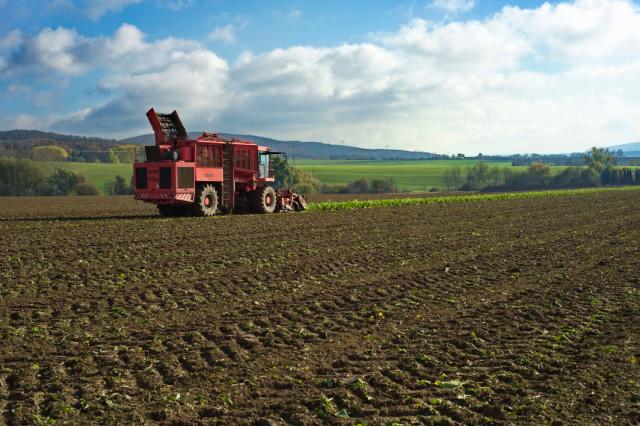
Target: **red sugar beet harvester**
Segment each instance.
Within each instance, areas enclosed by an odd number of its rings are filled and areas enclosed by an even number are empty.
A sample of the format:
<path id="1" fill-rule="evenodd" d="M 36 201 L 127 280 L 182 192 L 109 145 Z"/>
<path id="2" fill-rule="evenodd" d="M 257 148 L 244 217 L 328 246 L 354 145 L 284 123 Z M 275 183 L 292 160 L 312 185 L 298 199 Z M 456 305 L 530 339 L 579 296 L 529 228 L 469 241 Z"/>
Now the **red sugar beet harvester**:
<path id="1" fill-rule="evenodd" d="M 134 199 L 156 204 L 160 213 L 165 216 L 179 216 L 186 215 L 209 216 L 221 213 L 241 212 L 268 213 L 283 211 L 300 211 L 305 209 L 307 204 L 304 196 L 287 189 L 275 190 L 272 186 L 275 180 L 270 159 L 272 155 L 284 154 L 250 142 L 206 132 L 196 139 L 190 139 L 176 111 L 169 114 L 162 114 L 150 109 L 147 116 L 155 134 L 155 145 L 145 146 L 145 160 L 134 164 Z"/>

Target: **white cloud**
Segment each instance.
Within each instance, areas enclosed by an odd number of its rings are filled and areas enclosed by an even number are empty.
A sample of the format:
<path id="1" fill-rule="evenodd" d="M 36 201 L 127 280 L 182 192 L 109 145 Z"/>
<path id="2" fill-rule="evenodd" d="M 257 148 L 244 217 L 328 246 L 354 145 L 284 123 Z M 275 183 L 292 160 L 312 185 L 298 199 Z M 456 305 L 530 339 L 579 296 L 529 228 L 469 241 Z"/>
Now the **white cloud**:
<path id="1" fill-rule="evenodd" d="M 96 68 L 115 70 L 125 69 L 130 72 L 137 72 L 163 65 L 175 58 L 200 47 L 198 42 L 170 37 L 153 42 L 146 42 L 146 36 L 137 27 L 125 23 L 120 26 L 111 37 L 84 37 L 72 29 L 60 28 L 55 29 L 45 28 L 33 37 L 25 39 L 19 37 L 19 42 L 13 47 L 13 54 L 3 56 L 7 64 L 5 74 L 12 74 L 26 72 L 46 74 L 52 71 L 66 75 L 77 75 Z M 0 55 L 2 52 L 2 40 L 0 40 Z"/>
<path id="2" fill-rule="evenodd" d="M 465 12 L 471 10 L 474 6 L 474 0 L 434 0 L 431 6 L 440 9 L 450 12 Z"/>
<path id="3" fill-rule="evenodd" d="M 193 0 L 158 0 L 158 4 L 162 7 L 165 7 L 171 10 L 177 11 L 178 10 L 184 9 L 189 7 L 193 4 Z"/>
<path id="4" fill-rule="evenodd" d="M 151 105 L 161 110 L 179 109 L 189 123 L 200 123 L 211 118 L 227 105 L 228 97 L 224 89 L 228 76 L 228 64 L 215 54 L 196 43 L 177 39 L 164 39 L 148 44 L 137 28 L 123 25 L 109 40 L 100 40 L 101 52 L 106 59 L 118 65 L 110 65 L 110 73 L 99 82 L 99 91 L 110 94 L 109 100 L 100 106 L 84 109 L 77 113 L 51 123 L 51 129 L 84 134 L 98 133 L 110 136 L 125 136 L 135 132 L 146 132 L 148 125 L 144 116 L 140 111 L 146 111 Z"/>
<path id="5" fill-rule="evenodd" d="M 88 0 L 82 4 L 87 17 L 92 20 L 98 20 L 105 14 L 118 12 L 133 4 L 139 3 L 143 0 Z"/>
<path id="6" fill-rule="evenodd" d="M 0 78 L 32 74 L 74 76 L 98 69 L 104 74 L 97 86 L 107 96 L 101 106 L 90 105 L 74 113 L 46 121 L 50 128 L 72 133 L 126 136 L 149 130 L 143 114 L 149 106 L 168 111 L 178 109 L 189 129 L 248 132 L 282 138 L 330 141 L 345 139 L 357 145 L 371 147 L 390 146 L 450 153 L 552 152 L 582 150 L 591 145 L 609 145 L 638 139 L 639 134 L 640 60 L 640 8 L 625 0 L 578 0 L 574 3 L 546 4 L 535 9 L 507 8 L 486 19 L 436 24 L 416 18 L 394 32 L 372 34 L 369 42 L 334 46 L 297 46 L 260 53 L 244 52 L 231 65 L 196 41 L 176 38 L 149 40 L 136 26 L 124 24 L 110 36 L 89 38 L 65 28 L 45 29 L 30 38 L 18 33 L 0 38 Z"/>
<path id="7" fill-rule="evenodd" d="M 237 32 L 243 29 L 251 22 L 247 16 L 241 15 L 222 14 L 215 18 L 218 20 L 230 22 L 229 23 L 215 27 L 208 35 L 208 39 L 230 44 L 235 43 L 237 36 Z"/>
<path id="8" fill-rule="evenodd" d="M 0 38 L 0 52 L 5 54 L 13 50 L 19 46 L 22 42 L 23 38 L 21 32 L 18 30 L 13 30 L 8 33 L 4 36 Z"/>
<path id="9" fill-rule="evenodd" d="M 209 38 L 213 40 L 219 41 L 230 44 L 236 42 L 235 30 L 232 24 L 228 24 L 226 25 L 217 27 L 209 34 Z"/>

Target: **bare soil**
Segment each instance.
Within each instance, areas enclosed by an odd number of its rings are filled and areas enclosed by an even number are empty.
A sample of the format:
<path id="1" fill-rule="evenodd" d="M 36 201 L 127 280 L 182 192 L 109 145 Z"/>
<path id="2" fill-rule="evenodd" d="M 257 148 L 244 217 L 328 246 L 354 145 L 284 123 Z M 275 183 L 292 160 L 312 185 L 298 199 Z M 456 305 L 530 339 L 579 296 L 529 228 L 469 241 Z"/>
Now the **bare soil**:
<path id="1" fill-rule="evenodd" d="M 0 198 L 0 423 L 12 424 L 155 424 L 382 424 L 386 423 L 431 424 L 636 424 L 640 423 L 640 198 L 637 190 L 548 198 L 294 214 L 229 216 L 209 218 L 160 218 L 152 207 L 123 198 L 67 198 L 59 204 L 33 199 Z"/>

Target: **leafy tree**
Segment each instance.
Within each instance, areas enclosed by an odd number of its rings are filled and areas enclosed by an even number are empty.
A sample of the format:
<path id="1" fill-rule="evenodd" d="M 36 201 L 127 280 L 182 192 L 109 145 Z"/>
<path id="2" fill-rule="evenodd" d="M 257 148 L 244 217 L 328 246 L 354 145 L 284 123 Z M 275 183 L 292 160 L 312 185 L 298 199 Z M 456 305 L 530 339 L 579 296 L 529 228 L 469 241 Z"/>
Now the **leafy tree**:
<path id="1" fill-rule="evenodd" d="M 114 149 L 112 150 L 117 157 L 120 163 L 133 163 L 135 159 L 136 155 L 136 150 L 139 146 L 131 144 L 122 144 L 124 145 L 119 145 Z M 137 154 L 141 155 L 142 151 Z"/>
<path id="2" fill-rule="evenodd" d="M 47 195 L 69 195 L 75 191 L 77 185 L 85 182 L 85 177 L 73 171 L 64 169 L 58 168 L 46 180 L 47 187 L 46 192 Z"/>
<path id="3" fill-rule="evenodd" d="M 316 192 L 322 189 L 322 183 L 311 174 L 302 170 L 289 165 L 287 161 L 282 156 L 271 156 L 271 166 L 273 170 L 275 180 L 274 185 L 275 188 L 292 188 L 297 191 L 308 194 Z"/>
<path id="4" fill-rule="evenodd" d="M 114 149 L 109 149 L 107 154 L 107 158 L 109 163 L 113 163 L 115 164 L 120 162 L 119 158 Z"/>
<path id="5" fill-rule="evenodd" d="M 292 185 L 293 189 L 297 191 L 306 193 L 308 194 L 316 192 L 322 188 L 322 183 L 316 178 L 311 174 L 295 167 L 290 167 L 293 174 Z"/>
<path id="6" fill-rule="evenodd" d="M 611 167 L 607 167 L 602 171 L 601 176 L 601 183 L 604 185 L 611 185 L 613 182 L 613 168 Z"/>
<path id="7" fill-rule="evenodd" d="M 276 188 L 288 188 L 292 185 L 293 181 L 293 173 L 292 169 L 283 157 L 279 156 L 270 156 L 271 160 L 271 166 L 273 169 L 275 179 L 274 186 Z"/>
<path id="8" fill-rule="evenodd" d="M 350 183 L 347 187 L 349 193 L 361 194 L 364 193 L 371 193 L 371 185 L 368 180 L 364 178 L 360 178 L 355 181 Z"/>
<path id="9" fill-rule="evenodd" d="M 549 179 L 551 175 L 551 168 L 543 163 L 539 162 L 531 164 L 527 170 L 528 178 L 528 185 L 533 186 L 539 186 L 544 185 L 549 183 Z"/>
<path id="10" fill-rule="evenodd" d="M 488 170 L 486 177 L 486 183 L 490 186 L 498 186 L 504 182 L 503 175 L 503 173 L 500 167 L 493 167 Z"/>
<path id="11" fill-rule="evenodd" d="M 382 178 L 377 178 L 372 180 L 370 185 L 372 193 L 393 193 L 398 191 L 397 186 L 394 179 L 391 177 L 386 177 Z"/>
<path id="12" fill-rule="evenodd" d="M 587 186 L 597 186 L 601 184 L 600 177 L 599 173 L 593 168 L 589 167 L 589 168 L 582 169 L 580 173 L 581 177 L 581 184 Z"/>
<path id="13" fill-rule="evenodd" d="M 611 184 L 614 185 L 619 185 L 621 182 L 621 174 L 619 169 L 615 168 L 611 168 Z"/>
<path id="14" fill-rule="evenodd" d="M 125 179 L 121 175 L 116 175 L 113 181 L 106 183 L 106 192 L 110 195 L 129 195 L 133 193 L 133 189 L 132 186 L 127 184 Z"/>
<path id="15" fill-rule="evenodd" d="M 596 172 L 601 173 L 605 168 L 613 166 L 614 162 L 614 158 L 612 154 L 608 149 L 604 148 L 592 147 L 590 151 L 583 156 L 583 160 L 588 166 L 596 171 Z"/>
<path id="16" fill-rule="evenodd" d="M 445 170 L 441 178 L 441 182 L 445 189 L 450 190 L 454 190 L 459 188 L 462 184 L 462 172 L 460 166 L 456 166 Z"/>
<path id="17" fill-rule="evenodd" d="M 475 190 L 480 189 L 488 185 L 490 174 L 490 168 L 484 161 L 480 161 L 468 169 L 467 177 L 466 182 L 461 189 L 468 190 Z"/>
<path id="18" fill-rule="evenodd" d="M 32 159 L 35 161 L 66 161 L 69 156 L 68 152 L 63 148 L 59 146 L 53 145 L 44 145 L 42 146 L 37 146 L 32 148 Z"/>
<path id="19" fill-rule="evenodd" d="M 19 160 L 7 158 L 0 158 L 0 195 L 36 195 L 42 193 L 46 185 L 46 176 L 40 167 L 35 163 L 29 160 Z"/>

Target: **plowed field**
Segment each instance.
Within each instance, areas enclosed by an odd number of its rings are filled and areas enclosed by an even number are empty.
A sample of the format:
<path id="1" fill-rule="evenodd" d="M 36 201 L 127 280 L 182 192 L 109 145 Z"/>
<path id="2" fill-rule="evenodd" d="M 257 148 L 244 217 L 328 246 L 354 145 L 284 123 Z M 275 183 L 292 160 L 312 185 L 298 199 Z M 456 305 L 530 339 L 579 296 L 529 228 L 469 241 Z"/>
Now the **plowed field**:
<path id="1" fill-rule="evenodd" d="M 68 198 L 58 210 L 41 198 L 19 204 L 13 199 L 0 200 L 0 424 L 152 423 L 175 424 L 252 424 L 516 423 L 639 424 L 640 416 L 640 190 L 543 198 L 263 216 L 249 215 L 206 218 L 160 218 L 148 207 L 119 199 L 95 198 L 89 207 L 83 198 Z"/>

